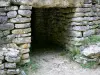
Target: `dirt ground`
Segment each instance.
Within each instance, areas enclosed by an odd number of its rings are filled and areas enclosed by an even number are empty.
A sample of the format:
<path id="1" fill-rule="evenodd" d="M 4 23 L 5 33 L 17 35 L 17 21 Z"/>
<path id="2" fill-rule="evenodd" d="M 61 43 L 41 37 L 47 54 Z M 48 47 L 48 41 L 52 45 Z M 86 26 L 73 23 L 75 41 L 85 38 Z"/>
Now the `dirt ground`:
<path id="1" fill-rule="evenodd" d="M 68 58 L 64 53 L 64 51 L 57 49 L 51 49 L 53 48 L 49 49 L 51 48 L 47 49 L 46 48 L 42 49 L 35 49 L 35 50 L 32 54 L 31 52 L 32 57 L 31 55 L 31 60 L 37 63 L 38 67 L 34 72 L 30 67 L 28 75 L 100 75 L 100 67 L 99 67 L 95 69 L 85 69 L 83 68 L 78 64 L 74 62 L 69 60 Z"/>

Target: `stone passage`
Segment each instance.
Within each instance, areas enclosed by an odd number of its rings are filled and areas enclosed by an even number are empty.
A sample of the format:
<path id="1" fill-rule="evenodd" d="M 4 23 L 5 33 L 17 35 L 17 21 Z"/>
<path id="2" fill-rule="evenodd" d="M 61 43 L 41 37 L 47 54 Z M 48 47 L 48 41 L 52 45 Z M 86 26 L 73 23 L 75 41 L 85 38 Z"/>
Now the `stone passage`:
<path id="1" fill-rule="evenodd" d="M 69 42 L 70 38 L 69 35 L 70 37 L 70 27 L 71 27 L 69 22 L 72 20 L 67 18 L 69 12 L 70 13 L 72 13 L 71 15 L 72 16 L 75 14 L 71 12 L 76 9 L 72 8 L 33 8 L 32 13 L 32 24 L 31 22 L 32 26 L 31 24 L 32 30 L 32 34 L 33 38 L 32 38 L 33 40 L 32 41 L 36 43 L 34 44 L 42 44 L 40 45 L 47 44 L 56 44 L 61 46 L 65 46 L 65 44 Z"/>
<path id="2" fill-rule="evenodd" d="M 18 73 L 18 69 L 17 71 L 15 65 L 17 62 L 14 61 L 12 62 L 13 53 L 16 57 L 14 60 L 17 60 L 17 58 L 19 55 L 17 52 L 17 50 L 20 54 L 20 62 L 22 64 L 24 64 L 30 61 L 29 54 L 30 50 L 31 36 L 33 39 L 32 41 L 37 43 L 37 42 L 41 43 L 41 41 L 44 42 L 51 42 L 65 46 L 67 48 L 72 45 L 77 46 L 81 46 L 84 39 L 88 39 L 88 37 L 95 34 L 100 33 L 100 13 L 99 15 L 100 8 L 100 4 L 94 3 L 92 3 L 92 0 L 84 0 L 84 4 L 81 6 L 80 7 L 76 6 L 64 8 L 33 8 L 33 10 L 32 11 L 32 6 L 24 4 L 25 3 L 29 0 L 18 0 L 16 4 L 15 0 L 14 1 L 13 5 L 10 1 L 11 0 L 1 0 L 0 3 L 0 46 L 1 50 L 5 48 L 8 55 L 9 53 L 9 47 L 12 53 L 11 56 L 7 56 L 4 54 L 6 54 L 4 50 L 2 57 L 4 57 L 4 58 L 0 60 L 0 61 L 4 61 L 2 62 L 1 63 L 0 69 L 4 71 L 6 68 L 6 72 L 11 74 L 12 73 L 12 72 L 15 73 L 11 75 L 13 75 Z M 2 69 L 2 64 L 6 65 L 4 64 L 8 63 L 7 65 L 12 63 L 14 64 L 13 71 L 9 70 L 13 68 L 11 66 L 11 68 L 3 66 L 5 67 Z M 31 13 L 33 14 L 31 17 Z M 0 52 L 1 53 L 3 51 L 1 51 Z M 18 54 L 18 56 L 15 55 Z M 6 58 L 10 59 L 8 60 Z M 13 51 L 11 50 L 14 49 Z M 32 18 L 32 22 L 31 20 Z M 31 35 L 32 32 L 32 36 Z M 9 61 L 10 60 L 11 59 L 11 61 Z M 9 72 L 11 71 L 11 73 Z M 32 31 L 31 30 L 32 28 Z M 9 57 L 12 57 L 10 58 Z"/>

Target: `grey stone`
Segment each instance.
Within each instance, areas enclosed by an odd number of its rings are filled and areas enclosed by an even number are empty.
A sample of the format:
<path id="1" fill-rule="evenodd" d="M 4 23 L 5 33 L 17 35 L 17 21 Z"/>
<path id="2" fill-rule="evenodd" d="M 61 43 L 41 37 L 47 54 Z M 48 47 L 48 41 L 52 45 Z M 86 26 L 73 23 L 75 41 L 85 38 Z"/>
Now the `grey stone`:
<path id="1" fill-rule="evenodd" d="M 82 37 L 82 33 L 78 31 L 71 31 L 70 34 L 70 36 L 81 37 Z"/>
<path id="2" fill-rule="evenodd" d="M 5 11 L 11 11 L 18 10 L 18 6 L 12 6 L 8 7 L 5 7 Z"/>
<path id="3" fill-rule="evenodd" d="M 32 7 L 33 6 L 22 5 L 21 4 L 20 9 L 30 9 L 31 11 Z"/>
<path id="4" fill-rule="evenodd" d="M 0 38 L 4 36 L 2 31 L 0 31 Z"/>
<path id="5" fill-rule="evenodd" d="M 75 26 L 71 28 L 73 29 L 71 30 L 81 31 L 85 31 L 89 29 L 89 26 Z"/>
<path id="6" fill-rule="evenodd" d="M 19 69 L 8 69 L 7 72 L 8 75 L 12 75 L 19 74 L 20 70 L 19 72 Z"/>
<path id="7" fill-rule="evenodd" d="M 14 24 L 12 23 L 8 23 L 4 24 L 1 24 L 0 26 L 0 30 L 10 30 L 14 29 Z"/>
<path id="8" fill-rule="evenodd" d="M 4 64 L 1 64 L 0 66 L 0 70 L 3 70 L 4 68 Z"/>
<path id="9" fill-rule="evenodd" d="M 0 16 L 5 16 L 7 14 L 4 12 L 0 12 Z"/>
<path id="10" fill-rule="evenodd" d="M 7 56 L 6 58 L 5 56 L 5 60 L 8 62 L 13 63 L 15 62 L 16 63 L 20 62 L 21 57 L 20 59 L 20 57 L 15 58 Z"/>
<path id="11" fill-rule="evenodd" d="M 12 67 L 12 69 L 16 68 L 16 63 L 5 63 L 5 68 L 11 69 Z"/>
<path id="12" fill-rule="evenodd" d="M 26 33 L 28 34 L 16 34 L 8 35 L 7 38 L 10 39 L 15 39 L 17 36 L 17 38 L 20 37 L 27 37 L 31 36 L 31 33 Z"/>
<path id="13" fill-rule="evenodd" d="M 74 22 L 81 22 L 85 19 L 82 17 L 78 17 L 76 18 L 72 18 L 71 21 Z"/>
<path id="14" fill-rule="evenodd" d="M 31 26 L 31 24 L 30 23 L 26 23 L 24 24 L 15 24 L 15 28 L 27 28 Z"/>
<path id="15" fill-rule="evenodd" d="M 5 30 L 7 31 L 3 31 L 3 35 L 5 36 L 11 33 L 10 32 L 9 30 Z"/>
<path id="16" fill-rule="evenodd" d="M 31 15 L 31 11 L 29 10 L 18 10 L 18 14 L 26 17 L 30 17 Z"/>
<path id="17" fill-rule="evenodd" d="M 9 6 L 10 4 L 10 0 L 0 0 L 0 7 Z"/>
<path id="18" fill-rule="evenodd" d="M 10 19 L 10 22 L 15 23 L 26 23 L 31 21 L 31 18 L 24 18 L 16 17 L 18 18 L 14 18 Z"/>
<path id="19" fill-rule="evenodd" d="M 0 60 L 0 66 L 2 64 L 2 60 Z"/>
<path id="20" fill-rule="evenodd" d="M 31 28 L 28 28 L 24 29 L 18 29 L 12 30 L 12 33 L 15 34 L 25 34 L 31 32 Z"/>
<path id="21" fill-rule="evenodd" d="M 0 75 L 6 75 L 6 71 L 2 70 L 0 70 Z"/>
<path id="22" fill-rule="evenodd" d="M 31 37 L 27 37 L 23 38 L 16 38 L 12 40 L 13 43 L 20 44 L 27 43 L 31 43 Z"/>
<path id="23" fill-rule="evenodd" d="M 76 8 L 75 12 L 90 12 L 91 10 L 91 8 Z"/>
<path id="24" fill-rule="evenodd" d="M 91 30 L 90 30 L 83 32 L 83 35 L 84 37 L 89 36 L 95 34 L 95 29 Z"/>
<path id="25" fill-rule="evenodd" d="M 13 18 L 17 16 L 17 12 L 15 11 L 9 11 L 7 14 L 8 18 Z"/>
<path id="26" fill-rule="evenodd" d="M 2 51 L 0 51 L 0 60 L 4 60 L 4 52 Z"/>
<path id="27" fill-rule="evenodd" d="M 0 24 L 3 24 L 7 22 L 8 18 L 7 16 L 0 16 Z"/>
<path id="28" fill-rule="evenodd" d="M 100 47 L 96 45 L 91 45 L 86 48 L 84 49 L 83 50 L 81 53 L 86 56 L 89 57 L 94 58 L 98 58 L 100 55 Z"/>
<path id="29" fill-rule="evenodd" d="M 20 49 L 22 55 L 23 54 L 31 52 L 30 51 L 30 49 Z"/>

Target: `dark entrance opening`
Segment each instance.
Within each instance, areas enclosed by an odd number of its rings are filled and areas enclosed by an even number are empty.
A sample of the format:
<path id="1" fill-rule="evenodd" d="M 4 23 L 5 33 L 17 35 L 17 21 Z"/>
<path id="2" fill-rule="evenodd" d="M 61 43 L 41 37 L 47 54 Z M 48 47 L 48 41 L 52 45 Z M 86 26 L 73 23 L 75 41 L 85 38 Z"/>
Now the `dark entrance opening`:
<path id="1" fill-rule="evenodd" d="M 74 8 L 33 8 L 32 11 L 32 19 L 31 23 L 32 33 L 32 45 L 31 43 L 32 48 L 38 47 L 36 48 L 47 47 L 51 47 L 53 46 L 65 48 L 66 44 L 69 42 L 69 36 L 70 32 L 69 34 L 70 26 L 70 19 L 68 18 L 67 17 L 68 14 L 70 14 L 71 11 L 69 13 L 69 9 L 72 10 Z M 75 14 L 73 13 L 71 13 L 71 14 Z M 72 16 L 74 15 L 70 15 Z"/>

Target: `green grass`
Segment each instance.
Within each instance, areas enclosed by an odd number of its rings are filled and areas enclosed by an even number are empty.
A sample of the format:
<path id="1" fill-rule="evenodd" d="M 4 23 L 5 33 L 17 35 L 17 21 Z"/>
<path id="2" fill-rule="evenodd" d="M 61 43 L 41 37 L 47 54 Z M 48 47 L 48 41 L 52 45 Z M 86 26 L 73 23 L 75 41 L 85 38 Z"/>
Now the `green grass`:
<path id="1" fill-rule="evenodd" d="M 34 72 L 38 69 L 38 64 L 36 62 L 32 61 L 30 61 L 30 62 L 24 65 L 20 66 L 21 69 L 24 70 L 27 75 L 28 75 L 29 71 L 30 70 Z"/>
<path id="2" fill-rule="evenodd" d="M 90 61 L 85 64 L 81 64 L 82 67 L 85 68 L 94 68 L 97 64 L 97 62 L 95 61 Z"/>
<path id="3" fill-rule="evenodd" d="M 82 40 L 83 45 L 87 45 L 92 44 L 99 42 L 100 42 L 100 36 L 98 35 L 93 35 L 89 37 L 87 38 L 89 39 L 87 39 L 83 41 Z"/>

